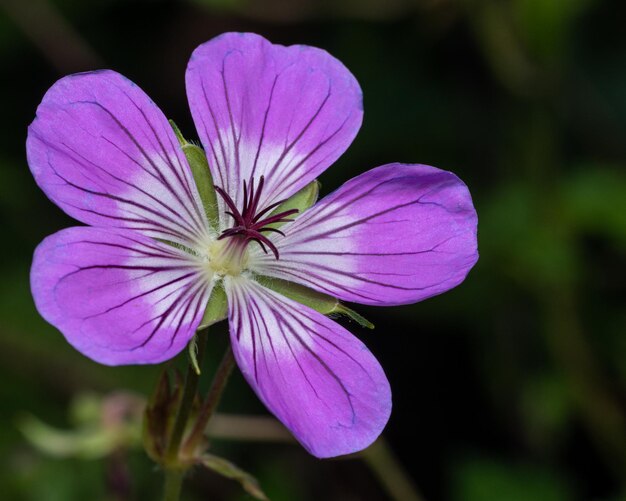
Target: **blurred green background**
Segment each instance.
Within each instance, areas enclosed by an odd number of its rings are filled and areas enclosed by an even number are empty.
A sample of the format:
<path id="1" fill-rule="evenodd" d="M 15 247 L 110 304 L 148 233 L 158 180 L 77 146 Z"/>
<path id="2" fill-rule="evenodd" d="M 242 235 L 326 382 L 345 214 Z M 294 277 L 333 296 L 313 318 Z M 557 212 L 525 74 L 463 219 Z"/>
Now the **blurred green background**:
<path id="1" fill-rule="evenodd" d="M 626 5 L 622 0 L 220 0 L 170 1 L 0 0 L 0 85 L 1 105 L 0 180 L 0 496 L 2 500 L 41 500 L 158 499 L 162 477 L 133 441 L 136 429 L 127 430 L 115 416 L 115 406 L 151 392 L 160 367 L 103 368 L 78 354 L 34 311 L 27 278 L 33 249 L 44 236 L 74 223 L 47 200 L 31 178 L 25 157 L 26 130 L 44 93 L 55 80 L 68 73 L 108 67 L 125 74 L 143 88 L 190 139 L 196 137 L 184 94 L 184 69 L 193 47 L 225 31 L 255 31 L 277 43 L 321 46 L 344 62 L 364 88 L 365 119 L 360 133 L 348 152 L 322 178 L 322 195 L 369 168 L 393 161 L 431 164 L 457 173 L 470 187 L 479 215 L 479 262 L 464 284 L 444 295 L 412 306 L 382 309 L 356 307 L 378 326 L 373 332 L 343 323 L 364 340 L 386 369 L 394 394 L 394 410 L 385 435 L 400 464 L 423 499 L 461 501 L 626 500 L 626 268 L 623 261 L 626 247 Z M 384 500 L 390 497 L 371 469 L 358 458 L 319 462 L 292 444 L 215 441 L 214 450 L 255 474 L 271 500 Z M 246 499 L 238 485 L 208 472 L 196 472 L 185 487 L 185 499 Z M 220 410 L 236 413 L 265 413 L 239 374 L 234 375 Z M 227 337 L 224 326 L 213 329 L 207 373 L 214 367 Z M 59 436 L 46 426 L 79 431 Z"/>

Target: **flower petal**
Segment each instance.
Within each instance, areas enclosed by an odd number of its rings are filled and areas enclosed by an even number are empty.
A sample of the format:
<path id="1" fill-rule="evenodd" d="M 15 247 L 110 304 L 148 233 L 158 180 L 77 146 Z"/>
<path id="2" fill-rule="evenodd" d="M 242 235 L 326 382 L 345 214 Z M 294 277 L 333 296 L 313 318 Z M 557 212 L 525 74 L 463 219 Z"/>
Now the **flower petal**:
<path id="1" fill-rule="evenodd" d="M 374 305 L 392 305 L 412 303 L 446 291 L 461 283 L 478 258 L 477 247 L 477 217 L 468 189 L 454 174 L 424 165 L 389 164 L 369 171 L 351 180 L 295 220 L 281 227 L 287 237 L 275 236 L 274 241 L 280 252 L 279 261 L 256 250 L 253 266 L 256 272 L 300 283 L 343 300 Z"/>
<path id="2" fill-rule="evenodd" d="M 96 361 L 109 365 L 157 363 L 172 357 L 182 350 L 194 333 L 200 321 L 210 293 L 211 282 L 192 257 L 173 247 L 151 240 L 133 231 L 80 227 L 66 229 L 46 238 L 36 249 L 31 272 L 31 288 L 38 311 L 46 320 L 59 329 L 76 349 Z"/>
<path id="3" fill-rule="evenodd" d="M 50 199 L 79 221 L 95 226 L 134 228 L 150 236 L 189 245 L 205 235 L 208 224 L 189 166 L 171 127 L 163 114 L 141 89 L 118 73 L 107 70 L 71 75 L 56 82 L 46 94 L 28 131 L 27 150 L 29 164 L 36 181 Z"/>
<path id="4" fill-rule="evenodd" d="M 391 409 L 391 394 L 388 382 L 381 366 L 363 344 L 345 329 L 319 313 L 280 295 L 248 279 L 228 279 L 225 283 L 228 297 L 231 340 L 236 360 L 245 377 L 262 401 L 285 425 L 311 454 L 322 458 L 347 454 L 364 449 L 378 437 L 388 420 Z"/>
<path id="5" fill-rule="evenodd" d="M 265 186 L 260 202 L 261 207 L 288 197 L 313 180 L 339 157 L 352 142 L 362 122 L 362 95 L 357 81 L 343 64 L 323 50 L 302 45 L 286 47 L 272 44 L 261 36 L 247 33 L 227 33 L 199 46 L 191 56 L 186 74 L 187 92 L 191 110 L 201 141 L 205 147 L 215 182 L 227 191 L 240 206 L 243 194 L 243 182 L 265 175 Z"/>

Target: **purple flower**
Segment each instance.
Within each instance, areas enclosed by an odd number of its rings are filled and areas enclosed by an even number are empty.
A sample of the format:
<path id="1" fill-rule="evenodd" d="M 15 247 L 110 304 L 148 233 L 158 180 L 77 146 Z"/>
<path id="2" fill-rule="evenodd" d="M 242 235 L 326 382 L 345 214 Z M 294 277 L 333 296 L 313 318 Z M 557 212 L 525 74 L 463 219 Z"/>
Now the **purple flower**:
<path id="1" fill-rule="evenodd" d="M 177 355 L 195 334 L 212 291 L 222 287 L 227 297 L 232 347 L 240 369 L 261 400 L 314 456 L 329 457 L 357 451 L 369 445 L 383 429 L 391 410 L 390 386 L 378 362 L 362 343 L 330 318 L 267 287 L 267 277 L 293 282 L 346 301 L 380 306 L 412 303 L 443 292 L 461 283 L 477 259 L 476 214 L 467 188 L 454 174 L 424 165 L 388 164 L 358 175 L 302 214 L 276 207 L 313 181 L 347 149 L 360 127 L 363 115 L 361 89 L 352 74 L 337 60 L 317 47 L 273 45 L 259 35 L 226 33 L 195 49 L 185 75 L 191 112 L 206 153 L 217 192 L 217 218 L 211 219 L 211 210 L 200 195 L 186 157 L 166 117 L 139 87 L 114 71 L 87 72 L 62 78 L 46 93 L 27 135 L 28 162 L 36 181 L 49 198 L 71 216 L 88 225 L 65 229 L 45 239 L 35 251 L 30 283 L 40 315 L 59 329 L 74 347 L 93 360 L 109 365 L 157 363 Z"/>

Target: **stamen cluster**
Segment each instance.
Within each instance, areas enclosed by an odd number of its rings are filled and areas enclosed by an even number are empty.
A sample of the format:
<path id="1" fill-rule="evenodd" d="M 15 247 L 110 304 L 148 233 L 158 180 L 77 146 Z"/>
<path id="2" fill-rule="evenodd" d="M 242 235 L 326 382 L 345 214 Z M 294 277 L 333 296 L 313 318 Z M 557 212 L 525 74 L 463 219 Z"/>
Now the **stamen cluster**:
<path id="1" fill-rule="evenodd" d="M 264 184 L 264 176 L 260 176 L 257 187 L 251 178 L 249 185 L 244 181 L 243 188 L 244 194 L 242 211 L 238 210 L 235 203 L 228 193 L 221 187 L 215 185 L 215 190 L 223 199 L 229 209 L 226 213 L 232 217 L 235 222 L 234 226 L 222 232 L 218 240 L 228 237 L 241 237 L 246 245 L 249 241 L 256 241 L 267 255 L 267 248 L 269 248 L 278 260 L 279 254 L 277 247 L 263 232 L 273 232 L 284 236 L 283 232 L 269 225 L 273 224 L 294 221 L 287 217 L 300 211 L 294 208 L 274 214 L 264 218 L 263 217 L 286 201 L 280 200 L 258 211 L 260 198 Z"/>

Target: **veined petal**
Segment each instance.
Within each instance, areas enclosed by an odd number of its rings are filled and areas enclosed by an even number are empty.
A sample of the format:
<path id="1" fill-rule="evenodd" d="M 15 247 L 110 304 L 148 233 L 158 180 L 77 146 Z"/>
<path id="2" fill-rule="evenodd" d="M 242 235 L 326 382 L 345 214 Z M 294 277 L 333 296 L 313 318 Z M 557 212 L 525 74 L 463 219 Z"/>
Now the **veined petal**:
<path id="1" fill-rule="evenodd" d="M 130 230 L 76 227 L 66 229 L 46 238 L 36 249 L 31 271 L 31 287 L 37 309 L 46 320 L 59 329 L 75 348 L 95 361 L 109 365 L 156 363 L 169 359 L 182 350 L 193 335 L 202 317 L 212 286 L 211 280 L 192 257 L 175 248 L 155 241 Z"/>
<path id="2" fill-rule="evenodd" d="M 153 237 L 189 245 L 206 236 L 208 224 L 188 163 L 165 116 L 143 91 L 132 82 L 116 72 L 106 70 L 72 75 L 56 82 L 46 94 L 28 131 L 27 147 L 28 161 L 36 181 L 49 198 L 70 215 L 80 221 L 94 226 L 132 228 Z"/>
<path id="3" fill-rule="evenodd" d="M 280 252 L 279 260 L 256 251 L 251 265 L 256 272 L 296 282 L 346 301 L 377 305 L 396 305 L 416 302 L 443 292 L 461 283 L 478 258 L 477 245 L 477 217 L 467 186 L 452 173 L 424 165 L 389 164 L 371 170 L 351 180 L 290 223 L 281 227 L 287 237 L 275 236 L 274 241 Z"/>
<path id="4" fill-rule="evenodd" d="M 264 404 L 280 419 L 309 452 L 318 457 L 331 457 L 359 451 L 371 444 L 379 435 L 387 422 L 391 411 L 391 394 L 389 384 L 379 363 L 361 342 L 341 326 L 317 312 L 280 295 L 248 279 L 227 279 L 225 284 L 228 297 L 231 340 L 236 360 L 245 377 Z"/>
<path id="5" fill-rule="evenodd" d="M 240 207 L 243 194 L 243 182 L 265 176 L 265 186 L 260 201 L 261 207 L 288 197 L 316 178 L 347 149 L 359 129 L 362 119 L 362 95 L 357 81 L 343 64 L 321 49 L 301 45 L 288 47 L 273 45 L 261 36 L 248 33 L 226 33 L 200 46 L 192 54 L 187 70 L 186 80 L 189 103 L 200 138 L 207 152 L 215 183 L 227 191 Z"/>

